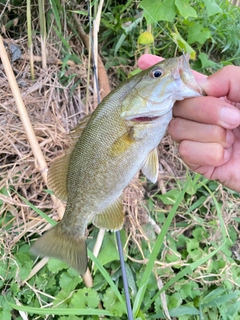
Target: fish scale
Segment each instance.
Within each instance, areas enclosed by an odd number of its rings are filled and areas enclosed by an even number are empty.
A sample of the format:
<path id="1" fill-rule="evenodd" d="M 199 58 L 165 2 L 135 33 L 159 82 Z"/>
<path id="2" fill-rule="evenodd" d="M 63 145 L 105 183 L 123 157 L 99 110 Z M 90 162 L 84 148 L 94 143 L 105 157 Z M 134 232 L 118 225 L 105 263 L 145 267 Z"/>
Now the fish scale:
<path id="1" fill-rule="evenodd" d="M 85 233 L 87 226 L 91 221 L 97 227 L 113 230 L 120 230 L 124 222 L 122 195 L 124 189 L 140 169 L 154 184 L 157 180 L 158 174 L 158 160 L 157 147 L 164 135 L 172 116 L 172 108 L 176 100 L 202 95 L 203 93 L 191 73 L 187 55 L 163 61 L 143 71 L 124 82 L 104 99 L 90 116 L 85 117 L 71 133 L 72 143 L 65 156 L 54 161 L 49 171 L 48 178 L 48 186 L 60 199 L 68 199 L 63 219 L 54 227 L 37 240 L 31 249 L 34 254 L 44 256 L 59 258 L 78 270 L 80 274 L 84 274 L 87 267 L 87 253 L 85 241 Z"/>

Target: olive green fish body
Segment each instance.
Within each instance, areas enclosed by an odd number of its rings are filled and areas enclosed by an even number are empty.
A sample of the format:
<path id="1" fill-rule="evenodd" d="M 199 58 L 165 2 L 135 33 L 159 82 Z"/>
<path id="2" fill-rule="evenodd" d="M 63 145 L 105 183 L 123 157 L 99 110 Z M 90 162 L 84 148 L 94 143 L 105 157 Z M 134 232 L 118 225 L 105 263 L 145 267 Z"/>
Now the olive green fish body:
<path id="1" fill-rule="evenodd" d="M 174 102 L 188 97 L 199 96 L 202 92 L 192 76 L 186 57 L 182 56 L 164 61 L 132 77 L 110 93 L 100 104 L 91 116 L 86 117 L 75 130 L 76 137 L 80 136 L 66 156 L 55 161 L 49 172 L 49 186 L 61 199 L 67 199 L 67 205 L 63 219 L 58 225 L 49 231 L 34 244 L 32 251 L 37 254 L 55 257 L 62 259 L 82 273 L 86 271 L 87 261 L 85 238 L 85 231 L 89 222 L 93 222 L 98 227 L 114 230 L 121 229 L 124 221 L 124 215 L 121 196 L 124 189 L 140 169 L 152 182 L 156 182 L 158 174 L 158 157 L 156 148 L 164 135 L 172 116 L 172 109 Z"/>

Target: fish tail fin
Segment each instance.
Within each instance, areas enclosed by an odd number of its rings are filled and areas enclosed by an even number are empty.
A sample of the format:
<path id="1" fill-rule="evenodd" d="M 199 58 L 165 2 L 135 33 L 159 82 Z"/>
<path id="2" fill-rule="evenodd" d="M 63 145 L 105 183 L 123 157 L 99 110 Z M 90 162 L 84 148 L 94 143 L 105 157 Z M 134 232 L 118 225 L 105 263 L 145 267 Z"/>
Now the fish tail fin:
<path id="1" fill-rule="evenodd" d="M 64 261 L 70 266 L 74 268 L 82 275 L 86 272 L 87 266 L 87 249 L 85 239 L 84 237 L 77 237 L 70 234 L 63 229 L 60 221 L 57 225 L 48 231 L 41 237 L 37 240 L 31 248 L 31 252 L 36 255 L 43 257 L 45 256 L 59 259 Z"/>

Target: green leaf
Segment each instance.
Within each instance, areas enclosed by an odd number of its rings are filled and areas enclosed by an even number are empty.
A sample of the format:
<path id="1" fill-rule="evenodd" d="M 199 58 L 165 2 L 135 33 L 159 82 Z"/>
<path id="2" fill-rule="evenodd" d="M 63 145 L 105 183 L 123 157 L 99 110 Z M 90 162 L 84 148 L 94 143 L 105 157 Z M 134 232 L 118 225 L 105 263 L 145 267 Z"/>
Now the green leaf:
<path id="1" fill-rule="evenodd" d="M 108 263 L 115 260 L 119 260 L 119 255 L 116 246 L 114 238 L 114 234 L 111 232 L 106 232 L 104 238 L 101 249 L 99 253 L 98 258 L 99 261 L 103 266 Z M 95 269 L 97 269 L 96 265 L 95 264 Z"/>
<path id="2" fill-rule="evenodd" d="M 206 262 L 217 253 L 222 250 L 222 249 L 225 244 L 225 241 L 223 244 L 216 249 L 205 256 L 194 262 L 189 265 L 181 270 L 178 274 L 169 281 L 163 287 L 152 299 L 150 303 L 146 305 L 146 309 L 158 298 L 160 293 L 167 290 L 171 285 L 177 282 L 177 281 L 193 271 L 194 270 L 199 266 Z"/>
<path id="3" fill-rule="evenodd" d="M 174 4 L 174 0 L 162 0 L 164 1 L 154 0 L 151 1 L 147 0 L 143 0 L 140 4 L 144 11 L 144 16 L 147 20 L 147 24 L 150 24 L 155 23 L 159 21 L 164 21 L 173 22 L 174 19 L 177 12 Z"/>
<path id="4" fill-rule="evenodd" d="M 90 288 L 84 288 L 79 290 L 73 294 L 71 301 L 70 306 L 74 308 L 97 308 L 100 301 L 99 297 L 97 293 L 94 289 Z"/>
<path id="5" fill-rule="evenodd" d="M 55 273 L 55 274 L 64 269 L 67 269 L 68 267 L 68 265 L 64 262 L 60 260 L 56 259 L 50 258 L 47 265 L 50 272 Z"/>
<path id="6" fill-rule="evenodd" d="M 201 294 L 201 291 L 199 290 L 199 286 L 197 282 L 191 281 L 188 282 L 182 285 L 180 291 L 183 299 L 189 298 L 193 299 Z"/>
<path id="7" fill-rule="evenodd" d="M 201 303 L 202 307 L 211 306 L 215 306 L 217 304 L 226 304 L 235 299 L 238 299 L 239 297 L 239 291 L 235 291 L 237 292 L 231 292 L 227 294 L 220 296 L 219 295 L 215 297 L 213 299 L 206 303 Z"/>
<path id="8" fill-rule="evenodd" d="M 190 5 L 188 0 L 175 0 L 175 4 L 178 9 L 180 14 L 186 19 L 189 17 L 192 17 L 197 18 L 197 12 L 193 9 L 191 5 Z"/>
<path id="9" fill-rule="evenodd" d="M 194 23 L 193 25 L 189 26 L 188 31 L 188 38 L 187 42 L 190 44 L 197 42 L 201 43 L 199 44 L 203 44 L 205 43 L 207 39 L 211 38 L 211 33 L 209 29 L 208 28 L 204 28 L 200 23 Z"/>
<path id="10" fill-rule="evenodd" d="M 222 13 L 222 10 L 215 1 L 216 0 L 203 0 L 204 3 L 206 7 L 207 14 L 209 17 L 218 13 Z"/>
<path id="11" fill-rule="evenodd" d="M 32 269 L 33 263 L 32 259 L 30 258 L 28 253 L 20 253 L 20 252 L 15 255 L 15 258 L 18 264 L 19 268 L 19 276 L 21 280 L 25 280 L 29 275 Z"/>
<path id="12" fill-rule="evenodd" d="M 55 297 L 54 301 L 53 302 L 53 306 L 57 306 L 58 308 L 60 305 L 60 308 L 68 308 L 71 300 L 71 291 L 65 290 L 64 289 L 58 293 Z"/>
<path id="13" fill-rule="evenodd" d="M 198 315 L 200 314 L 199 310 L 194 307 L 183 306 L 179 306 L 179 307 L 169 310 L 169 313 L 171 317 L 177 317 L 181 315 Z"/>
<path id="14" fill-rule="evenodd" d="M 176 292 L 170 295 L 172 296 L 169 296 L 168 301 L 168 308 L 171 309 L 178 307 L 181 305 L 182 301 L 181 293 L 180 292 Z"/>
<path id="15" fill-rule="evenodd" d="M 176 32 L 172 32 L 171 35 L 174 41 L 185 53 L 189 53 L 190 57 L 190 59 L 193 59 L 193 61 L 196 57 L 196 53 L 194 49 L 185 41 L 179 33 L 175 27 Z"/>
<path id="16" fill-rule="evenodd" d="M 126 311 L 126 307 L 125 302 L 118 288 L 115 284 L 106 270 L 101 264 L 98 259 L 94 256 L 92 252 L 88 249 L 88 255 L 89 257 L 94 263 L 96 265 L 103 276 L 106 282 L 108 282 L 108 283 L 114 292 L 115 294 L 118 298 L 121 304 L 125 311 Z"/>
<path id="17" fill-rule="evenodd" d="M 171 262 L 178 261 L 179 259 L 179 255 L 177 253 L 176 254 L 174 250 L 169 250 L 166 254 L 166 260 L 167 262 Z"/>
<path id="18" fill-rule="evenodd" d="M 156 197 L 162 201 L 165 205 L 173 205 L 178 197 L 180 193 L 179 189 L 173 189 L 169 191 L 162 195 L 157 195 Z"/>
<path id="19" fill-rule="evenodd" d="M 11 308 L 6 300 L 5 296 L 1 295 L 0 298 L 0 319 L 5 320 L 11 320 L 12 318 L 11 312 L 12 308 Z M 13 298 L 10 298 L 11 301 L 14 301 Z"/>
<path id="20" fill-rule="evenodd" d="M 160 233 L 158 236 L 153 249 L 145 270 L 141 280 L 141 282 L 139 286 L 139 289 L 136 296 L 133 307 L 133 313 L 135 317 L 137 316 L 141 306 L 147 287 L 148 282 L 156 259 L 158 254 L 159 254 L 159 249 L 162 245 L 165 237 L 168 231 L 170 225 L 181 201 L 182 201 L 186 191 L 188 184 L 186 184 L 185 188 L 179 192 L 179 195 L 174 204 L 174 205 L 168 215 Z"/>
<path id="21" fill-rule="evenodd" d="M 59 283 L 62 289 L 72 291 L 70 290 L 74 290 L 78 284 L 82 282 L 82 281 L 81 277 L 77 274 L 75 275 L 69 274 L 68 270 L 67 272 L 62 273 L 60 277 L 60 281 Z"/>
<path id="22" fill-rule="evenodd" d="M 2 309 L 4 310 L 0 310 L 0 319 L 9 320 L 13 319 L 12 318 L 12 315 L 10 311 L 11 310 Z"/>
<path id="23" fill-rule="evenodd" d="M 137 291 L 136 283 L 135 278 L 135 274 L 129 265 L 130 264 L 125 263 L 127 277 L 128 281 L 128 285 L 131 290 L 131 295 L 134 296 L 135 296 L 135 295 Z"/>
<path id="24" fill-rule="evenodd" d="M 200 227 L 198 227 L 192 231 L 192 234 L 195 239 L 199 241 L 201 241 L 208 238 L 209 235 L 204 228 Z"/>
<path id="25" fill-rule="evenodd" d="M 124 33 L 122 33 L 117 43 L 116 44 L 114 52 L 114 55 L 116 55 L 118 51 L 124 42 L 128 34 L 142 21 L 142 17 L 141 17 L 137 19 L 136 19 L 128 26 L 124 27 Z"/>
<path id="26" fill-rule="evenodd" d="M 125 313 L 125 309 L 124 309 L 122 304 L 117 297 L 114 292 L 111 288 L 109 288 L 104 295 L 102 300 L 103 302 L 104 308 L 115 315 L 120 317 Z"/>
<path id="27" fill-rule="evenodd" d="M 201 258 L 201 249 L 199 247 L 199 241 L 195 239 L 188 239 L 187 244 L 187 251 L 193 260 L 194 261 L 196 261 Z"/>
<path id="28" fill-rule="evenodd" d="M 202 52 L 202 53 L 199 54 L 198 57 L 200 59 L 202 66 L 202 68 L 205 68 L 214 66 L 217 64 L 213 61 L 208 59 L 208 55 Z"/>
<path id="29" fill-rule="evenodd" d="M 239 312 L 240 308 L 240 301 L 235 302 L 237 303 L 231 304 L 230 305 L 230 306 L 228 310 L 226 311 L 226 315 L 230 317 L 228 318 L 231 319 L 230 316 L 234 317 L 233 316 L 238 312 Z"/>

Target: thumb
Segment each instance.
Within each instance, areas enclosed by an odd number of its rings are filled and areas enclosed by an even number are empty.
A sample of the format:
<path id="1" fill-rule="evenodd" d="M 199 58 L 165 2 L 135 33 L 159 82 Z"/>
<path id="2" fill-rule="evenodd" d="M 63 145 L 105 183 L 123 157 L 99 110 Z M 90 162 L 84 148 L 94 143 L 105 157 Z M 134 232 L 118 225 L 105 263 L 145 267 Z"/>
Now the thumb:
<path id="1" fill-rule="evenodd" d="M 228 100 L 234 102 L 240 102 L 240 67 L 234 66 L 226 66 L 212 75 L 206 78 L 198 79 L 198 83 L 203 89 L 207 95 L 217 97 L 227 97 Z"/>

